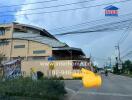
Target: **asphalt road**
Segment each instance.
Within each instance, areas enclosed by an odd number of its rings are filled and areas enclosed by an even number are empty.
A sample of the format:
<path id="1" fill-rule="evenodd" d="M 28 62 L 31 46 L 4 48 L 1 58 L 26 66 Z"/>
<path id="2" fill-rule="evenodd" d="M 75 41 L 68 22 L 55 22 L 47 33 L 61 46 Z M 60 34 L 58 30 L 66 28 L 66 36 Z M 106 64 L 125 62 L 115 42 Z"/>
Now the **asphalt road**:
<path id="1" fill-rule="evenodd" d="M 82 84 L 81 80 L 69 80 L 65 81 L 66 88 L 68 92 L 68 96 L 67 96 L 66 100 L 132 100 L 132 78 L 130 78 L 123 76 L 115 75 L 111 74 L 107 77 L 106 77 L 102 75 L 103 83 L 101 87 L 100 88 L 88 89 L 87 89 L 82 86 Z"/>

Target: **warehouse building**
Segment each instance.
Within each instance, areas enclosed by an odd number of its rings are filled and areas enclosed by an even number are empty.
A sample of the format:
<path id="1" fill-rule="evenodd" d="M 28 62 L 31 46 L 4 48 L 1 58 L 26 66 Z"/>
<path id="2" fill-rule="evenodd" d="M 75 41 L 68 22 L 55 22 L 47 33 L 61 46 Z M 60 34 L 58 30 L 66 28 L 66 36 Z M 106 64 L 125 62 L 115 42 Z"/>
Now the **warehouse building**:
<path id="1" fill-rule="evenodd" d="M 89 59 L 86 59 L 84 52 L 79 48 L 76 48 L 68 46 L 67 44 L 60 41 L 44 29 L 38 27 L 14 22 L 10 24 L 1 24 L 0 27 L 0 53 L 3 54 L 4 54 L 4 61 L 10 61 L 18 58 L 19 57 L 22 59 L 21 69 L 25 75 L 29 75 L 30 73 L 30 69 L 33 67 L 35 67 L 37 71 L 41 71 L 45 74 L 43 75 L 47 75 L 50 73 L 48 72 L 50 68 L 49 65 L 51 62 L 54 63 L 54 67 L 52 70 L 56 71 L 58 75 L 58 76 L 62 76 L 66 78 L 72 77 L 70 75 L 63 75 L 65 70 L 70 71 L 72 71 L 81 67 L 85 67 L 89 66 Z M 62 73 L 59 71 L 63 71 L 63 73 Z"/>

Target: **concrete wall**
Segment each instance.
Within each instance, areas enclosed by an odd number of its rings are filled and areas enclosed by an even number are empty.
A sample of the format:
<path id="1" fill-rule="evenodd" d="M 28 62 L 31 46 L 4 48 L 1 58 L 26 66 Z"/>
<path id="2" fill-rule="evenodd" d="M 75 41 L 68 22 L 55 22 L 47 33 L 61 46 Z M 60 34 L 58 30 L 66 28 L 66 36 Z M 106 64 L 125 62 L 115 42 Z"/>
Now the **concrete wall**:
<path id="1" fill-rule="evenodd" d="M 14 40 L 12 46 L 12 53 L 11 57 L 16 57 L 20 56 L 24 57 L 35 56 L 51 56 L 52 54 L 52 48 L 50 46 L 36 42 L 24 40 Z M 35 50 L 44 50 L 47 52 L 40 54 L 33 54 L 34 49 Z M 25 48 L 14 48 L 15 45 L 25 45 Z"/>
<path id="2" fill-rule="evenodd" d="M 0 28 L 4 28 L 5 29 L 5 33 L 4 35 L 0 35 L 0 39 L 6 39 L 3 41 L 8 41 L 9 43 L 5 45 L 6 44 L 2 45 L 4 44 L 0 44 L 0 53 L 3 53 L 5 56 L 6 57 L 8 58 L 21 56 L 22 57 L 28 57 L 32 56 L 30 57 L 37 56 L 47 56 L 45 57 L 50 56 L 52 56 L 52 47 L 48 46 L 50 45 L 40 43 L 38 42 L 26 40 L 15 39 L 11 40 L 13 34 L 13 30 L 15 26 L 12 24 L 2 24 L 4 25 L 0 25 Z M 43 50 L 47 51 L 45 53 L 37 54 L 33 54 L 34 49 L 35 50 Z M 15 45 L 25 45 L 25 48 L 14 48 Z"/>
<path id="3" fill-rule="evenodd" d="M 48 61 L 22 61 L 22 69 L 21 67 L 22 70 L 25 74 L 25 76 L 29 76 L 31 71 L 31 68 L 35 68 L 36 71 L 42 71 L 43 72 L 45 76 L 50 76 L 51 75 L 51 71 L 49 67 L 49 63 L 51 62 Z M 62 60 L 60 61 L 53 61 L 54 65 L 54 70 L 53 68 L 52 73 L 53 77 L 54 75 L 59 76 L 63 76 L 65 78 L 73 78 L 71 76 L 72 70 L 73 72 L 72 65 L 72 60 Z"/>
<path id="4" fill-rule="evenodd" d="M 20 56 L 21 57 L 26 57 L 24 58 L 28 57 L 39 56 L 43 56 L 47 57 L 48 56 L 52 56 L 52 47 L 48 46 L 49 45 L 39 43 L 37 42 L 25 40 L 7 40 L 9 41 L 8 45 L 0 45 L 0 51 L 4 54 L 6 54 L 4 55 L 8 58 L 12 57 L 16 57 Z M 44 50 L 47 52 L 40 54 L 33 54 L 34 49 L 35 50 Z M 17 45 L 25 45 L 25 47 L 23 48 L 15 48 L 13 47 Z"/>

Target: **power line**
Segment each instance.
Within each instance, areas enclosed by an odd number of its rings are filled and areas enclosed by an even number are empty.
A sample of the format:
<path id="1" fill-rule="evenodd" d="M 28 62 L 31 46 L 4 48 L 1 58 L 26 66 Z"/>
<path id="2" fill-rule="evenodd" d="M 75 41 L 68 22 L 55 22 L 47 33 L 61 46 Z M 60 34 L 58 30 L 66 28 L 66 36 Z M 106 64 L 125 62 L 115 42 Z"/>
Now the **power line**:
<path id="1" fill-rule="evenodd" d="M 126 35 L 124 37 L 120 43 L 120 44 L 124 42 L 126 40 L 130 33 L 130 31 L 128 30 Z"/>
<path id="2" fill-rule="evenodd" d="M 119 23 L 121 24 L 122 23 L 126 21 L 115 22 L 115 23 L 108 23 L 109 24 L 99 25 L 99 26 L 97 26 L 96 27 L 94 26 L 94 28 L 92 29 L 92 27 L 89 28 L 87 28 L 87 30 L 86 29 L 77 30 L 77 31 L 68 31 L 69 32 L 61 33 L 61 34 L 54 34 L 58 36 L 60 35 L 61 36 L 61 35 L 68 35 L 69 34 L 91 33 L 92 32 L 116 31 L 120 29 L 123 29 L 123 28 L 120 28 L 121 25 L 118 25 Z M 104 26 L 110 26 L 111 25 L 112 27 L 104 27 Z M 131 20 L 128 20 L 126 22 Z M 100 29 L 100 27 L 102 28 Z M 131 19 L 132 22 L 132 19 Z M 98 27 L 99 27 L 99 30 Z M 115 25 L 114 25 L 115 24 Z M 125 27 L 125 26 L 124 26 Z M 104 28 L 103 27 L 104 27 Z M 114 29 L 113 29 L 114 28 Z"/>
<path id="3" fill-rule="evenodd" d="M 118 43 L 120 43 L 120 44 L 124 42 L 130 33 L 130 29 L 132 24 L 131 22 L 130 24 L 125 31 L 126 32 L 123 32 L 122 36 Z"/>
<path id="4" fill-rule="evenodd" d="M 120 43 L 120 44 L 124 42 L 126 40 L 130 33 L 130 29 L 132 24 L 131 22 L 130 24 L 127 28 L 124 33 L 124 35 L 122 35 L 122 37 L 118 43 Z M 125 55 L 123 56 L 125 56 L 129 54 L 129 53 Z M 125 49 L 124 51 L 126 51 Z"/>
<path id="5" fill-rule="evenodd" d="M 69 34 L 73 34 L 76 33 L 74 34 L 87 33 L 99 32 L 110 31 L 115 31 L 123 28 L 120 28 L 121 25 L 118 25 L 125 22 L 131 22 L 132 20 L 132 19 L 126 19 L 128 20 L 123 20 L 122 22 L 121 20 L 118 22 L 116 22 L 112 23 L 114 22 L 102 25 L 97 25 L 99 26 L 97 27 L 98 26 L 95 27 L 94 25 L 94 28 L 92 27 L 87 28 L 87 31 L 86 28 L 84 29 L 74 31 L 70 31 L 65 33 L 58 34 L 54 34 L 54 36 L 59 36 L 60 35 L 61 36 Z M 102 18 L 101 20 L 98 20 L 90 21 L 84 24 L 87 24 L 91 22 L 97 23 L 94 21 L 102 21 Z M 121 16 L 122 17 L 126 17 L 126 15 L 131 15 L 131 12 L 130 14 L 126 14 Z M 107 28 L 104 27 L 104 26 L 109 26 L 110 28 L 105 27 Z M 99 27 L 103 28 L 102 29 L 98 29 L 98 28 Z M 110 25 L 113 26 L 113 27 L 110 27 Z M 107 19 L 103 19 L 105 21 Z M 123 26 L 124 27 L 125 27 L 124 23 Z M 119 16 L 118 18 L 120 19 Z M 88 30 L 91 29 L 93 30 Z M 109 20 L 108 18 L 107 20 Z M 100 23 L 102 22 L 98 22 Z M 72 27 L 71 25 L 70 27 Z M 112 28 L 114 27 L 114 29 Z"/>
<path id="6" fill-rule="evenodd" d="M 117 28 L 120 27 L 120 25 L 118 25 L 119 23 L 130 22 L 132 21 L 132 19 L 126 20 L 125 21 L 115 22 L 114 23 L 109 23 L 106 25 L 105 23 L 104 25 L 99 25 L 99 27 L 101 27 L 102 29 L 97 29 L 97 27 L 94 28 L 94 30 L 88 30 L 88 29 L 92 29 L 92 27 L 88 28 L 87 30 L 86 29 L 77 30 L 77 31 L 70 31 L 71 32 L 63 33 L 63 34 L 54 34 L 54 36 L 57 36 L 60 35 L 60 36 L 67 35 L 67 34 L 74 34 L 75 33 L 75 34 L 80 34 L 80 33 L 93 33 L 93 32 L 104 32 L 104 31 L 111 31 L 111 30 L 113 31 L 113 30 L 118 30 L 123 28 Z M 103 26 L 109 26 L 112 25 L 113 27 L 112 28 L 103 28 Z M 123 16 L 126 17 L 126 15 L 130 15 L 132 13 L 126 14 L 121 16 L 121 17 Z M 102 19 L 101 20 L 90 21 L 90 22 L 95 22 L 95 21 L 102 21 Z M 126 26 L 123 24 L 124 27 Z M 118 26 L 118 27 L 115 27 L 115 26 Z M 115 24 L 114 26 L 113 24 Z M 109 19 L 106 19 L 109 20 Z M 114 27 L 114 29 L 113 28 Z M 105 19 L 104 20 L 105 20 Z M 100 22 L 101 23 L 101 22 Z M 117 25 L 116 24 L 117 24 Z"/>
<path id="7" fill-rule="evenodd" d="M 122 36 L 118 43 L 118 47 L 117 45 L 119 53 L 119 60 L 121 60 L 121 58 L 122 58 L 129 54 L 130 53 L 128 53 L 122 57 L 120 57 L 120 48 L 119 44 L 123 43 L 127 38 L 130 32 L 131 25 L 132 23 L 130 23 L 130 24 L 125 31 L 126 32 L 123 32 Z"/>
<path id="8" fill-rule="evenodd" d="M 126 49 L 122 52 L 124 56 L 125 55 L 127 54 L 125 53 L 130 51 L 130 49 L 129 48 L 131 47 L 129 47 Z"/>
<path id="9" fill-rule="evenodd" d="M 132 51 L 127 52 L 124 56 L 120 57 L 123 58 L 129 56 L 131 53 L 132 55 Z"/>
<path id="10" fill-rule="evenodd" d="M 67 33 L 59 34 L 54 34 L 54 36 L 61 35 L 73 34 L 74 33 L 77 34 L 83 33 L 87 33 L 90 32 L 88 33 L 97 32 L 101 32 L 105 31 L 112 30 L 112 29 L 105 28 L 101 30 L 96 30 L 88 31 L 90 30 L 84 31 L 76 31 L 75 33 L 75 31 L 72 33 Z M 28 38 L 33 38 L 40 37 L 42 36 L 37 36 L 33 37 L 27 37 Z M 121 22 L 115 22 L 117 23 L 121 23 L 125 21 L 119 21 Z M 110 22 L 107 26 L 109 26 L 109 24 L 112 25 Z M 116 29 L 117 29 L 117 27 L 113 27 Z M 127 21 L 129 21 L 128 19 Z M 114 22 L 114 24 L 115 24 L 115 23 Z M 90 28 L 91 28 L 91 27 L 90 26 Z M 95 29 L 96 29 L 96 28 L 95 27 Z M 120 28 L 119 27 L 119 29 L 120 29 Z M 115 29 L 113 29 L 113 30 L 114 30 Z M 25 38 L 26 38 L 26 37 L 25 37 Z"/>
<path id="11" fill-rule="evenodd" d="M 105 28 L 107 29 L 103 28 L 105 29 L 99 30 L 87 31 L 82 31 L 82 33 L 85 32 L 83 33 L 90 32 L 96 32 L 107 31 L 109 29 Z M 31 38 L 42 37 L 40 36 L 36 36 L 32 37 L 22 37 L 25 38 Z M 126 21 L 121 21 L 120 22 L 116 22 L 113 24 L 117 23 L 121 23 Z M 109 24 L 113 26 L 110 22 L 107 26 L 109 26 Z M 126 20 L 129 21 L 131 20 Z M 56 35 L 58 34 L 53 34 Z M 106 26 L 106 25 L 105 24 L 105 26 Z M 100 25 L 100 27 L 101 27 L 101 26 Z M 90 28 L 91 28 L 91 27 L 90 26 Z M 116 28 L 116 27 L 115 26 L 115 28 Z M 96 29 L 96 28 L 95 27 L 95 29 Z M 76 30 L 76 32 L 77 32 L 77 31 Z M 60 35 L 61 35 L 61 34 L 60 33 Z"/>
<path id="12" fill-rule="evenodd" d="M 100 4 L 86 7 L 81 7 L 69 9 L 58 10 L 50 11 L 45 12 L 47 11 L 43 12 L 29 13 L 27 14 L 26 15 L 30 15 L 41 14 L 46 13 L 44 14 L 51 13 L 63 12 L 68 11 L 77 10 L 89 8 L 102 6 L 105 5 L 113 4 L 127 2 L 128 1 L 132 1 L 130 0 L 124 0 L 122 1 L 109 3 Z M 0 15 L 0 17 L 10 16 L 14 16 L 13 14 L 9 14 L 5 15 Z M 19 16 L 24 15 L 26 14 L 16 14 L 18 15 L 14 15 L 17 16 Z"/>
<path id="13" fill-rule="evenodd" d="M 93 30 L 89 31 L 91 30 L 83 31 L 75 31 L 63 33 L 59 34 L 54 34 L 57 36 L 69 35 L 70 33 L 70 35 L 73 34 L 81 34 L 79 33 L 83 34 L 87 33 L 100 32 L 109 31 L 113 31 L 111 30 L 106 28 L 106 29 Z M 119 29 L 118 28 L 118 30 L 119 30 Z"/>
<path id="14" fill-rule="evenodd" d="M 112 20 L 114 18 L 109 18 L 105 19 L 107 18 L 103 18 L 101 19 L 95 20 L 83 22 L 83 23 L 76 24 L 68 26 L 60 27 L 48 30 L 48 31 L 52 31 L 57 30 L 55 31 L 60 30 L 62 30 L 70 28 L 74 29 L 73 28 L 78 26 L 87 25 L 91 23 L 96 23 L 101 21 L 105 21 L 106 22 L 108 20 Z M 128 13 L 128 14 L 121 15 L 117 18 L 120 19 L 123 17 L 127 17 L 126 16 L 132 15 L 132 13 Z M 129 19 L 128 21 L 130 21 Z"/>
<path id="15" fill-rule="evenodd" d="M 32 4 L 38 4 L 48 2 L 52 2 L 57 1 L 59 0 L 49 0 L 45 1 L 42 1 L 29 3 L 21 4 L 9 5 L 0 6 L 0 8 L 4 8 L 17 6 L 27 5 Z"/>
<path id="16" fill-rule="evenodd" d="M 72 5 L 84 3 L 92 1 L 96 1 L 94 0 L 88 0 L 90 1 L 86 1 L 76 2 L 64 4 L 59 5 L 51 6 L 42 7 L 29 9 L 19 10 L 20 11 L 24 11 L 37 10 L 42 9 L 49 8 L 62 7 L 70 5 Z M 14 10 L 10 11 L 12 10 L 10 10 L 5 12 L 0 12 L 1 13 L 13 12 L 17 12 Z"/>
<path id="17" fill-rule="evenodd" d="M 128 46 L 125 50 L 124 49 L 122 53 L 124 53 L 125 51 L 125 53 L 130 50 L 130 49 L 132 46 L 132 45 L 130 46 Z"/>

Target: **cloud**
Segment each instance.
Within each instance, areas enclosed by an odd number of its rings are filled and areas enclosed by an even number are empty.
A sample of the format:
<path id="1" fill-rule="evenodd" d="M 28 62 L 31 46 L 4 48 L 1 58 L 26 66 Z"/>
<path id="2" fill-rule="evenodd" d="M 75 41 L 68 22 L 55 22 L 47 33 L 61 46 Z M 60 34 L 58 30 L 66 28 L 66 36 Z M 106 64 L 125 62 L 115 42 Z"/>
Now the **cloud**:
<path id="1" fill-rule="evenodd" d="M 105 17 L 104 14 L 104 9 L 107 5 L 85 9 L 70 11 L 65 12 L 47 13 L 37 14 L 29 15 L 27 14 L 34 13 L 43 12 L 59 10 L 72 8 L 89 6 L 103 4 L 101 3 L 106 3 L 115 2 L 115 0 L 99 0 L 91 1 L 87 3 L 80 4 L 69 6 L 55 8 L 51 8 L 47 9 L 48 8 L 38 10 L 28 11 L 30 10 L 24 11 L 20 11 L 23 10 L 30 9 L 34 8 L 51 6 L 56 5 L 65 4 L 69 3 L 83 1 L 81 0 L 61 0 L 57 1 L 46 3 L 31 5 L 23 5 L 21 8 L 21 10 L 17 11 L 16 15 L 23 14 L 25 15 L 20 16 L 16 16 L 16 21 L 23 23 L 30 24 L 42 27 L 48 30 L 53 34 L 58 33 L 62 33 L 73 29 L 73 27 L 70 27 L 58 30 L 51 30 L 60 27 L 65 27 L 78 24 L 83 22 L 101 19 L 103 18 L 108 19 L 108 17 Z M 114 58 L 115 53 L 115 49 L 114 47 L 122 35 L 120 34 L 124 31 L 111 31 L 109 32 L 102 32 L 74 35 L 70 35 L 59 37 L 58 37 L 61 41 L 65 42 L 71 46 L 82 48 L 83 50 L 87 55 L 88 56 L 91 54 L 96 57 L 106 58 L 112 56 L 113 60 Z M 132 2 L 130 1 L 125 3 L 121 3 L 113 4 L 119 8 L 119 16 L 125 14 L 131 13 L 132 12 L 130 9 L 132 8 L 131 4 Z M 75 30 L 82 28 L 89 27 L 96 25 L 98 23 L 96 23 L 88 25 L 89 24 L 87 24 L 74 27 Z M 125 43 L 121 45 L 121 49 L 124 50 L 128 47 L 129 47 L 128 43 L 129 41 L 130 44 L 131 40 L 129 37 L 126 42 L 127 43 Z M 25 3 L 33 2 L 37 2 L 39 0 L 26 0 Z M 97 59 L 96 59 L 98 63 L 104 64 L 103 63 L 105 62 Z M 116 21 L 113 17 L 112 21 Z M 120 1 L 122 0 L 117 0 Z M 104 22 L 103 25 L 105 22 L 104 20 Z M 85 1 L 87 0 L 83 0 Z"/>

